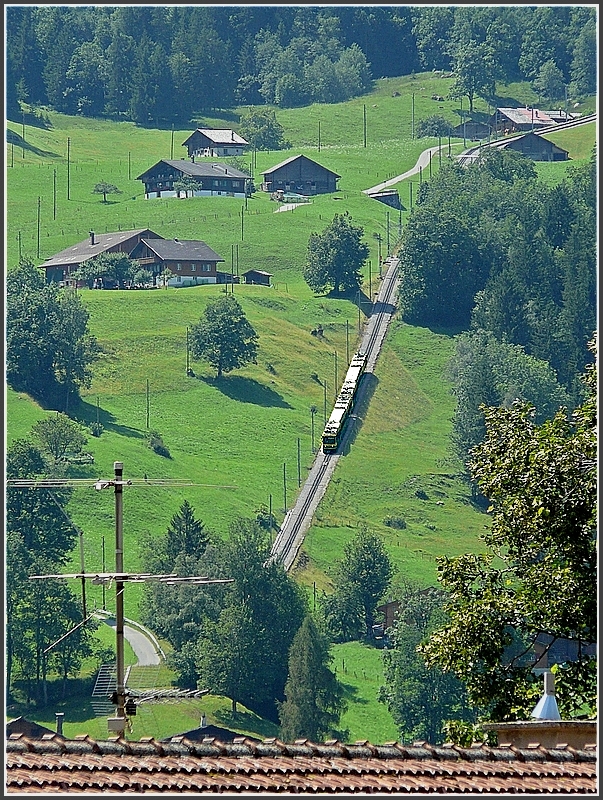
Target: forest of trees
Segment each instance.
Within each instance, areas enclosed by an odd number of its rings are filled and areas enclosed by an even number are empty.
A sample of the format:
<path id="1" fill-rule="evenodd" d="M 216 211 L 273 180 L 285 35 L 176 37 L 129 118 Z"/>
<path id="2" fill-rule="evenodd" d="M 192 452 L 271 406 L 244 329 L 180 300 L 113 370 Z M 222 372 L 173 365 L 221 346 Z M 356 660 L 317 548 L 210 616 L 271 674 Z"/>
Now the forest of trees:
<path id="1" fill-rule="evenodd" d="M 466 462 L 470 449 L 484 438 L 485 426 L 480 405 L 507 405 L 519 398 L 535 405 L 539 422 L 551 417 L 560 406 L 574 407 L 584 398 L 580 376 L 593 358 L 587 346 L 596 329 L 597 246 L 596 227 L 596 152 L 585 166 L 572 168 L 561 183 L 551 188 L 538 181 L 533 162 L 518 155 L 493 149 L 467 168 L 452 163 L 421 185 L 418 200 L 403 232 L 401 251 L 401 308 L 404 319 L 414 324 L 460 328 L 450 369 L 457 402 L 454 419 L 454 438 L 459 456 Z"/>
<path id="2" fill-rule="evenodd" d="M 496 81 L 528 80 L 547 99 L 579 98 L 595 92 L 597 68 L 596 7 L 580 6 L 529 7 L 525 6 L 330 6 L 9 6 L 6 11 L 6 55 L 7 117 L 19 118 L 22 103 L 35 107 L 46 106 L 62 113 L 128 119 L 140 124 L 188 121 L 195 115 L 236 105 L 302 106 L 314 102 L 339 102 L 367 92 L 375 78 L 405 75 L 426 70 L 454 71 L 453 94 L 470 98 L 494 92 Z"/>

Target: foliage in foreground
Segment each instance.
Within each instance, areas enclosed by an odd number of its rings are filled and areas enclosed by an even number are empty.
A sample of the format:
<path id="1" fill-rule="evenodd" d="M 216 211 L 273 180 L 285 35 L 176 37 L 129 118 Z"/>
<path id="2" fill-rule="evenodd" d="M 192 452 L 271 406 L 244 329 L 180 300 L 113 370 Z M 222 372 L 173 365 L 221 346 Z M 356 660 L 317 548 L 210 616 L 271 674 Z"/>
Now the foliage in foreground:
<path id="1" fill-rule="evenodd" d="M 418 645 L 425 642 L 431 632 L 444 623 L 446 616 L 443 610 L 445 592 L 433 586 L 423 590 L 409 585 L 403 585 L 398 592 L 398 612 L 393 626 L 389 631 L 390 647 L 383 651 L 384 675 L 385 682 L 379 693 L 379 699 L 386 704 L 400 732 L 400 741 L 409 743 L 422 738 L 436 745 L 447 739 L 446 723 L 450 720 L 461 721 L 469 724 L 475 720 L 475 713 L 467 704 L 467 694 L 462 684 L 454 674 L 443 672 L 439 666 L 427 666 L 424 659 L 417 651 Z"/>
<path id="2" fill-rule="evenodd" d="M 570 418 L 563 410 L 541 425 L 534 424 L 534 408 L 518 401 L 509 408 L 486 408 L 486 435 L 484 441 L 474 449 L 470 469 L 482 492 L 491 500 L 492 527 L 483 537 L 488 553 L 439 559 L 439 581 L 450 595 L 445 607 L 451 621 L 431 635 L 429 642 L 419 647 L 429 666 L 438 666 L 460 678 L 466 685 L 471 703 L 479 708 L 485 718 L 497 721 L 528 718 L 541 689 L 532 671 L 533 659 L 529 656 L 538 641 L 548 649 L 559 639 L 574 647 L 574 656 L 558 673 L 566 688 L 558 694 L 562 717 L 594 716 L 596 697 L 596 669 L 584 646 L 597 640 L 597 470 L 596 372 L 593 366 L 583 377 L 589 396 Z M 565 676 L 570 674 L 580 691 L 568 691 Z"/>

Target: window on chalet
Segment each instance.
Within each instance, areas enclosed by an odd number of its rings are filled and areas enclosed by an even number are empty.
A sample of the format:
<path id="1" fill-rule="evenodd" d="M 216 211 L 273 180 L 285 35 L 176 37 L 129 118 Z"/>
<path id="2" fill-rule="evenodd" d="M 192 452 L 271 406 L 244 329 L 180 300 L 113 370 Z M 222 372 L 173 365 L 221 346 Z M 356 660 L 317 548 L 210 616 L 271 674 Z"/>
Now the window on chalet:
<path id="1" fill-rule="evenodd" d="M 232 183 L 232 187 L 234 188 L 238 188 L 240 185 L 240 181 L 233 181 Z"/>
<path id="2" fill-rule="evenodd" d="M 208 263 L 204 263 L 202 266 L 202 271 L 207 272 L 211 271 L 212 269 L 212 265 Z"/>
<path id="3" fill-rule="evenodd" d="M 177 270 L 180 271 L 181 271 L 182 267 L 181 263 L 177 263 Z"/>
<path id="4" fill-rule="evenodd" d="M 196 271 L 196 266 L 195 264 L 191 264 L 190 267 L 191 271 Z"/>

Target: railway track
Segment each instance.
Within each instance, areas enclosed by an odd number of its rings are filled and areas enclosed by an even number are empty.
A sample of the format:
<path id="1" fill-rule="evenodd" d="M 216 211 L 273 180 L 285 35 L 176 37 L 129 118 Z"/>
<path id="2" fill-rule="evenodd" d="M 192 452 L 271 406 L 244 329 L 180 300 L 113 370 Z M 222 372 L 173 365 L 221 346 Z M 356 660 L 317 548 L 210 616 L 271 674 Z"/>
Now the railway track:
<path id="1" fill-rule="evenodd" d="M 346 450 L 348 442 L 359 416 L 357 412 L 351 414 L 346 424 L 345 431 L 338 448 L 335 452 L 326 454 L 319 450 L 305 482 L 301 489 L 295 504 L 286 514 L 272 547 L 270 561 L 281 560 L 286 571 L 290 570 L 294 563 L 316 510 L 327 488 L 339 459 Z M 398 259 L 393 256 L 386 260 L 387 269 L 376 299 L 372 306 L 359 349 L 367 355 L 367 363 L 365 373 L 373 373 L 390 321 L 396 309 L 398 282 Z M 362 401 L 366 394 L 366 379 L 363 379 L 358 390 L 355 408 L 362 408 Z"/>

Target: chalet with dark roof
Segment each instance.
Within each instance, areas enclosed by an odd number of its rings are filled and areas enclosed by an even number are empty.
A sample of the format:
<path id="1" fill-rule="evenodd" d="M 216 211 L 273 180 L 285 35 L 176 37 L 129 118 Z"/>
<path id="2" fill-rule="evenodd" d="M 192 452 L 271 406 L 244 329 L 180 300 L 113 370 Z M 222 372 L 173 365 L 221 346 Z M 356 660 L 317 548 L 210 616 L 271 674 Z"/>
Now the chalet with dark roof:
<path id="1" fill-rule="evenodd" d="M 124 253 L 129 256 L 138 243 L 143 239 L 159 239 L 163 238 L 149 229 L 131 230 L 98 234 L 91 230 L 88 239 L 71 246 L 49 258 L 40 267 L 45 270 L 47 283 L 70 281 L 70 274 L 77 269 L 85 262 L 101 254 L 110 253 Z"/>
<path id="2" fill-rule="evenodd" d="M 337 173 L 321 165 L 304 155 L 300 155 L 291 157 L 263 172 L 264 180 L 260 189 L 271 193 L 280 190 L 284 192 L 294 192 L 307 196 L 333 192 L 337 191 L 337 182 L 340 177 Z"/>
<path id="3" fill-rule="evenodd" d="M 188 149 L 188 158 L 203 157 L 217 158 L 231 156 L 242 156 L 249 144 L 244 138 L 232 130 L 228 129 L 216 129 L 198 128 L 181 144 Z"/>
<path id="4" fill-rule="evenodd" d="M 145 199 L 193 196 L 229 196 L 243 199 L 252 192 L 251 176 L 227 164 L 209 161 L 200 163 L 183 160 L 161 160 L 137 177 L 145 186 Z M 196 185 L 191 189 L 179 189 L 175 184 L 184 179 L 189 179 Z"/>
<path id="5" fill-rule="evenodd" d="M 245 284 L 254 285 L 261 285 L 270 286 L 272 274 L 266 271 L 255 269 L 250 269 L 242 274 Z"/>
<path id="6" fill-rule="evenodd" d="M 135 259 L 141 267 L 152 272 L 155 284 L 158 277 L 166 270 L 170 270 L 173 274 L 173 278 L 169 278 L 168 285 L 177 287 L 220 282 L 216 264 L 225 260 L 204 242 L 195 240 L 175 239 L 142 239 L 131 253 L 131 258 Z"/>
<path id="7" fill-rule="evenodd" d="M 500 149 L 508 150 L 512 150 L 528 157 L 535 161 L 563 161 L 568 160 L 569 156 L 568 151 L 556 145 L 541 135 L 531 132 L 518 136 L 516 136 L 500 144 Z"/>

